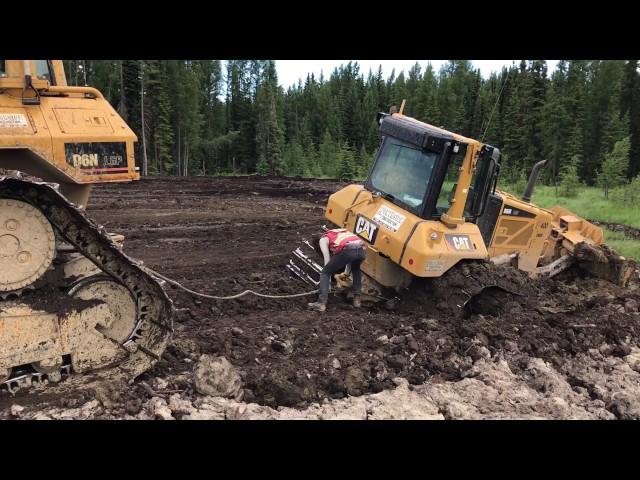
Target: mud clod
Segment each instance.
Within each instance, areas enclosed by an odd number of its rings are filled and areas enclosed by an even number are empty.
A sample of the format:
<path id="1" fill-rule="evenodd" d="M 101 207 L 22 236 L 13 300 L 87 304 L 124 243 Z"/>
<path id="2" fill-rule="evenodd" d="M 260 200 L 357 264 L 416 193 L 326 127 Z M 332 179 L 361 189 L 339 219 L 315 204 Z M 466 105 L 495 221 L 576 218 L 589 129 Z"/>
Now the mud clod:
<path id="1" fill-rule="evenodd" d="M 224 357 L 212 357 L 208 355 L 202 355 L 199 360 L 194 372 L 194 382 L 196 390 L 203 395 L 221 396 L 227 398 L 234 398 L 239 399 L 242 392 L 242 380 L 236 368 Z"/>

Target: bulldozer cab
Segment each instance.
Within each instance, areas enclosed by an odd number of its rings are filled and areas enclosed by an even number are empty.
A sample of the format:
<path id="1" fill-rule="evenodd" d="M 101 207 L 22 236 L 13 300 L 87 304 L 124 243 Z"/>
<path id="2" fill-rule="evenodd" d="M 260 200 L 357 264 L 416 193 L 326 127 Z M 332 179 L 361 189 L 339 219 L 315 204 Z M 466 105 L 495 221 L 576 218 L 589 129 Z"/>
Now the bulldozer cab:
<path id="1" fill-rule="evenodd" d="M 23 89 L 25 86 L 25 76 L 30 76 L 33 85 L 35 89 L 40 90 L 57 85 L 66 86 L 66 80 L 61 62 L 52 60 L 0 60 L 0 89 Z"/>
<path id="2" fill-rule="evenodd" d="M 488 196 L 496 182 L 499 169 L 500 150 L 488 145 L 482 145 L 475 141 L 466 141 L 446 131 L 434 128 L 398 114 L 381 117 L 380 129 L 384 136 L 371 172 L 365 183 L 365 188 L 425 220 L 441 219 L 447 221 L 455 219 L 453 223 L 464 221 L 474 222 L 484 211 Z M 462 212 L 453 206 L 464 205 Z"/>

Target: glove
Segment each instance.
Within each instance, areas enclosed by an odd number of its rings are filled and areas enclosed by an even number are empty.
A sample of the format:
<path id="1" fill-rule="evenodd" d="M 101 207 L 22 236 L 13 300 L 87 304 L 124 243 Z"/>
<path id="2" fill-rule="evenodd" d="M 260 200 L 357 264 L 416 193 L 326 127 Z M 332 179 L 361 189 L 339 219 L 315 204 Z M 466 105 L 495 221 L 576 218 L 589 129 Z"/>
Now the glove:
<path id="1" fill-rule="evenodd" d="M 350 274 L 344 272 L 342 273 L 336 274 L 335 277 L 338 280 L 347 280 L 350 278 Z"/>

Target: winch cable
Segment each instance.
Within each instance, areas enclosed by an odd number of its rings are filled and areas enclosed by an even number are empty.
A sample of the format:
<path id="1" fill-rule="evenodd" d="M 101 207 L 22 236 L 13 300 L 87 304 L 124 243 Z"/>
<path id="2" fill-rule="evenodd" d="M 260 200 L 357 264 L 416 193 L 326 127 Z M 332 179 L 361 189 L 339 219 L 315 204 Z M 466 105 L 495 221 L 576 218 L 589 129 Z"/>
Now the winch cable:
<path id="1" fill-rule="evenodd" d="M 238 294 L 229 296 L 219 296 L 209 295 L 189 289 L 178 282 L 163 275 L 147 267 L 144 267 L 155 276 L 165 281 L 171 285 L 184 291 L 192 295 L 213 300 L 232 300 L 240 298 L 247 295 L 252 295 L 263 298 L 278 299 L 294 298 L 307 296 L 318 293 L 318 289 L 308 292 L 296 294 L 282 295 L 268 295 L 250 290 L 246 290 Z"/>

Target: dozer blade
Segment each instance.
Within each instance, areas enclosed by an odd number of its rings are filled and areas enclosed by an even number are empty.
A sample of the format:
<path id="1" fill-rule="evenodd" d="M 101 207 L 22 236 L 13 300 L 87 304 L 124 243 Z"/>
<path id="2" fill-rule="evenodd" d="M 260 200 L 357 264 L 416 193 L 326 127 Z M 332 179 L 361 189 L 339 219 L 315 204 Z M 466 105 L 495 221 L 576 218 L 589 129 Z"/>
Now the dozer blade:
<path id="1" fill-rule="evenodd" d="M 593 275 L 623 287 L 627 286 L 637 268 L 636 262 L 619 255 L 604 243 L 604 233 L 602 229 L 562 207 L 557 206 L 551 209 L 560 228 L 558 233 L 563 239 L 562 245 L 575 259 L 578 266 Z"/>
<path id="2" fill-rule="evenodd" d="M 594 246 L 582 241 L 575 246 L 574 254 L 578 266 L 595 276 L 606 280 L 623 287 L 627 286 L 635 273 L 637 266 L 636 262 L 621 256 L 605 244 Z"/>

